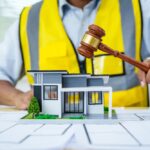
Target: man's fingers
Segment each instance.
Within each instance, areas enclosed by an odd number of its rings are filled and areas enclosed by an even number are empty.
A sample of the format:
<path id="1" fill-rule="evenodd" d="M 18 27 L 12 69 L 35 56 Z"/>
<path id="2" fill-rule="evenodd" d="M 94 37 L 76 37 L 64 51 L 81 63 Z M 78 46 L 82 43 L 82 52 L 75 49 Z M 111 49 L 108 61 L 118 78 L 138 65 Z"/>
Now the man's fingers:
<path id="1" fill-rule="evenodd" d="M 150 83 L 150 69 L 146 75 L 146 79 L 147 83 Z"/>
<path id="2" fill-rule="evenodd" d="M 33 92 L 31 91 L 27 91 L 29 92 L 23 93 L 20 97 L 19 104 L 18 105 L 20 109 L 27 109 L 33 96 Z"/>
<path id="3" fill-rule="evenodd" d="M 146 76 L 145 72 L 144 72 L 140 70 L 139 69 L 138 76 L 139 80 L 142 87 L 144 87 L 146 84 Z"/>
<path id="4" fill-rule="evenodd" d="M 28 104 L 24 103 L 20 104 L 22 105 L 19 105 L 18 109 L 23 110 L 27 109 L 28 108 Z"/>
<path id="5" fill-rule="evenodd" d="M 23 110 L 28 108 L 28 107 L 33 96 L 33 91 L 27 91 L 29 92 L 21 93 L 19 94 L 16 99 L 16 105 L 15 103 L 16 107 L 16 108 L 20 109 L 24 109 Z"/>
<path id="6" fill-rule="evenodd" d="M 147 72 L 145 77 L 146 83 L 150 83 L 150 69 L 149 70 L 148 72 Z M 148 66 L 146 67 L 149 67 L 150 68 L 150 60 L 148 59 L 143 62 Z"/>
<path id="7" fill-rule="evenodd" d="M 33 91 L 31 90 L 25 93 L 30 97 L 33 97 Z"/>
<path id="8" fill-rule="evenodd" d="M 138 77 L 140 81 L 141 85 L 141 86 L 145 86 L 147 84 L 145 83 L 150 83 L 150 69 L 149 70 L 146 74 L 144 71 L 140 70 L 138 72 Z M 146 61 L 145 59 L 143 63 L 146 65 L 148 65 L 146 66 L 150 68 L 150 61 L 149 59 L 148 59 L 146 59 Z"/>
<path id="9" fill-rule="evenodd" d="M 24 94 L 24 100 L 28 102 L 29 100 L 29 103 L 33 96 L 33 91 L 29 91 L 25 93 Z"/>

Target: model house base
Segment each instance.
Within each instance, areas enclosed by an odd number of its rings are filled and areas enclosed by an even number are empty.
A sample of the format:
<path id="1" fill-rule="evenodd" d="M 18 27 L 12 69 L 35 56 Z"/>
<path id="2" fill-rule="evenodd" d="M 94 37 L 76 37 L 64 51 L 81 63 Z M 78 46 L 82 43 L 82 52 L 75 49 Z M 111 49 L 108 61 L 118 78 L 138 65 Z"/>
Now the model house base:
<path id="1" fill-rule="evenodd" d="M 61 119 L 63 115 L 82 114 L 88 116 L 86 115 L 100 114 L 104 114 L 104 93 L 108 93 L 109 95 L 109 114 L 108 112 L 109 117 L 112 117 L 112 88 L 108 86 L 104 85 L 108 83 L 109 77 L 107 76 L 92 76 L 88 74 L 69 74 L 65 71 L 35 71 L 31 70 L 33 71 L 27 71 L 33 76 L 34 80 L 33 88 L 34 90 L 34 95 L 38 100 L 40 105 L 40 109 L 42 113 L 47 114 L 58 115 Z"/>

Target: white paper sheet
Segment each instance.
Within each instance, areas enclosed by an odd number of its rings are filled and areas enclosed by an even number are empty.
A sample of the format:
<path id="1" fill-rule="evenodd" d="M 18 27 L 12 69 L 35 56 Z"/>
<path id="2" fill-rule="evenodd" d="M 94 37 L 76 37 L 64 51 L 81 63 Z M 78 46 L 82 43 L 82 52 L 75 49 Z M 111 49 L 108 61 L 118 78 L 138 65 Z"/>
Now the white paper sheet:
<path id="1" fill-rule="evenodd" d="M 137 113 L 136 115 L 145 120 L 150 120 L 150 113 Z"/>
<path id="2" fill-rule="evenodd" d="M 66 139 L 62 136 L 54 136 L 56 137 L 50 136 L 32 136 L 30 137 L 18 147 L 22 148 L 35 149 L 49 149 L 63 147 L 69 139 Z"/>
<path id="3" fill-rule="evenodd" d="M 75 139 L 78 144 L 81 144 L 86 145 L 90 144 L 89 141 L 88 137 L 87 136 L 86 131 L 83 125 L 81 124 L 77 124 L 72 126 L 73 128 L 73 130 L 75 134 Z"/>
<path id="4" fill-rule="evenodd" d="M 31 136 L 24 141 L 24 142 L 19 145 L 20 149 L 24 148 L 25 149 L 30 149 L 34 150 L 33 149 L 37 150 L 54 149 L 64 149 L 64 146 L 70 141 L 74 134 L 71 126 L 65 133 L 66 134 L 61 135 L 49 136 Z"/>
<path id="5" fill-rule="evenodd" d="M 31 136 L 29 137 L 23 142 L 19 144 L 4 143 L 0 143 L 0 149 L 5 150 L 52 150 L 57 149 L 61 150 L 61 149 L 63 150 L 65 146 L 68 142 L 70 139 L 70 137 L 58 136 Z"/>
<path id="6" fill-rule="evenodd" d="M 115 133 L 97 133 L 99 134 L 93 133 L 89 133 L 90 139 L 92 144 L 95 145 L 100 145 L 100 146 L 104 145 L 108 146 L 111 145 L 120 146 L 118 145 L 127 146 L 138 146 L 138 144 L 131 136 L 126 133 L 127 134 L 123 133 L 117 133 L 113 132 Z"/>
<path id="7" fill-rule="evenodd" d="M 64 149 L 64 148 L 72 138 L 74 135 L 73 129 L 72 126 L 62 135 L 57 135 L 53 136 L 47 135 L 34 135 L 28 136 L 23 140 L 19 143 L 7 143 L 3 142 L 1 143 L 0 141 L 0 149 L 5 150 L 11 150 L 9 149 L 14 150 L 41 150 L 58 149 L 56 150 Z M 33 130 L 33 127 L 29 127 L 32 128 Z"/>
<path id="8" fill-rule="evenodd" d="M 126 122 L 122 123 L 123 126 L 128 130 L 129 130 L 130 133 L 143 145 L 150 145 L 150 121 L 129 121 L 131 122 Z"/>
<path id="9" fill-rule="evenodd" d="M 65 131 L 65 129 L 66 131 L 68 127 L 69 129 L 70 124 L 47 124 L 49 125 L 45 125 L 43 126 L 33 133 L 33 135 L 62 135 Z"/>
<path id="10" fill-rule="evenodd" d="M 13 112 L 1 113 L 0 116 L 0 121 L 18 121 L 19 120 L 27 114 L 27 112 L 25 111 L 23 112 Z"/>
<path id="11" fill-rule="evenodd" d="M 121 124 L 112 124 L 114 125 L 110 124 L 103 124 L 105 125 L 99 124 L 95 125 L 91 124 L 87 125 L 86 124 L 87 131 L 91 133 L 104 133 L 102 132 L 107 133 L 105 132 L 109 133 L 107 132 L 112 133 L 116 132 L 121 133 L 125 133 L 126 131 L 119 125 Z"/>
<path id="12" fill-rule="evenodd" d="M 18 143 L 25 139 L 25 138 L 33 132 L 40 127 L 42 126 L 38 124 L 33 124 L 31 125 L 27 124 L 23 125 L 19 124 L 21 125 L 16 125 L 13 127 L 4 132 L 3 131 L 0 135 L 0 144 L 1 142 L 14 143 Z"/>
<path id="13" fill-rule="evenodd" d="M 124 121 L 125 120 L 126 121 L 135 120 L 139 120 L 141 119 L 134 114 L 117 114 L 117 119 L 122 120 L 120 121 Z"/>
<path id="14" fill-rule="evenodd" d="M 91 144 L 96 145 L 117 145 L 115 146 L 120 145 L 126 145 L 126 146 L 130 145 L 134 146 L 138 146 L 138 143 L 131 137 L 133 136 L 130 136 L 122 126 L 118 124 L 114 125 L 86 125 L 86 126 L 89 136 L 91 143 Z"/>
<path id="15" fill-rule="evenodd" d="M 0 133 L 6 130 L 7 129 L 8 129 L 14 125 L 16 124 L 12 122 L 4 122 L 0 121 Z"/>

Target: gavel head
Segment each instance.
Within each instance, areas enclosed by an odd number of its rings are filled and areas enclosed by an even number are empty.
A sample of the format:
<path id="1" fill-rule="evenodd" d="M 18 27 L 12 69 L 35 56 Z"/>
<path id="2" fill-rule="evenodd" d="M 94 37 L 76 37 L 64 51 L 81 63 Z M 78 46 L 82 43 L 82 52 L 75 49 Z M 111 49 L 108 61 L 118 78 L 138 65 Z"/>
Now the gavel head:
<path id="1" fill-rule="evenodd" d="M 86 32 L 83 37 L 82 41 L 79 43 L 81 44 L 79 48 L 78 47 L 78 52 L 82 55 L 88 58 L 92 58 L 94 54 L 94 50 L 95 52 L 98 48 L 102 40 L 101 41 L 102 36 L 106 35 L 105 34 L 105 31 L 103 29 L 96 25 L 93 24 L 88 27 L 89 31 Z"/>

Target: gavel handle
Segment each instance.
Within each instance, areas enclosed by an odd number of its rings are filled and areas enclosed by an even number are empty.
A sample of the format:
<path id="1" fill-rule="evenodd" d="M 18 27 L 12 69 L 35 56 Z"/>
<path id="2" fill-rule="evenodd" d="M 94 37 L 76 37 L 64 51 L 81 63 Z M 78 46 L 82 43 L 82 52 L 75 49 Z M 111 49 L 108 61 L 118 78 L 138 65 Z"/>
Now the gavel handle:
<path id="1" fill-rule="evenodd" d="M 139 62 L 132 58 L 128 56 L 117 51 L 112 50 L 112 49 L 105 45 L 106 44 L 101 43 L 98 48 L 103 51 L 109 54 L 114 55 L 114 56 L 119 58 L 125 61 L 125 62 L 129 62 L 128 63 L 133 65 L 145 72 L 147 73 L 150 68 L 145 64 L 141 62 Z"/>

